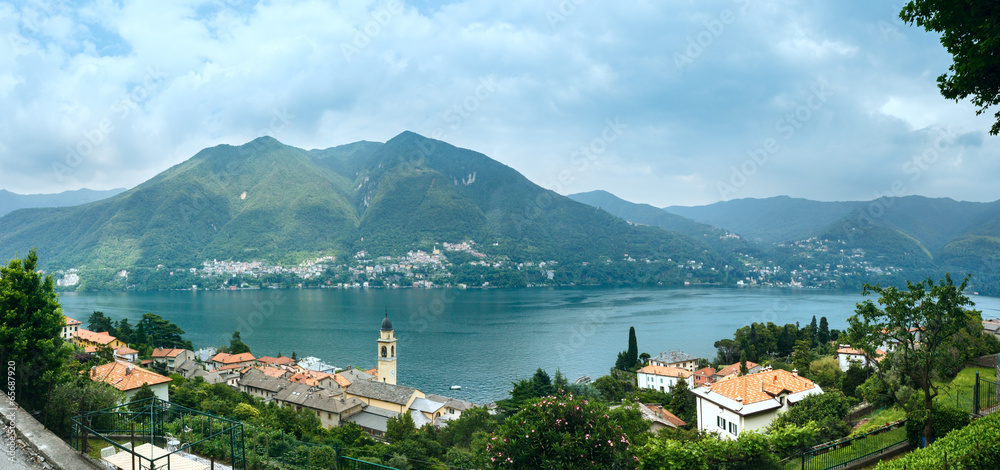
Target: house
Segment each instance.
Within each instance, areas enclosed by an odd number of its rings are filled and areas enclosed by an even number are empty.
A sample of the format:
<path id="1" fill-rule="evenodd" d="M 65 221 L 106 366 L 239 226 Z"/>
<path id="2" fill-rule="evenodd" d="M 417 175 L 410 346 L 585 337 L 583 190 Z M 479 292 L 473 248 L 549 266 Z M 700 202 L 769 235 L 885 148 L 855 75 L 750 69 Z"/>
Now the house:
<path id="1" fill-rule="evenodd" d="M 170 349 L 155 348 L 152 353 L 151 356 L 155 364 L 160 364 L 164 366 L 166 370 L 173 372 L 177 371 L 177 367 L 189 361 L 194 361 L 196 356 L 192 350 L 168 348 Z"/>
<path id="2" fill-rule="evenodd" d="M 292 385 L 292 382 L 284 378 L 270 376 L 260 369 L 251 369 L 240 378 L 238 382 L 238 391 L 263 399 L 264 402 L 269 402 L 273 400 L 278 393 Z"/>
<path id="3" fill-rule="evenodd" d="M 131 401 L 136 392 L 145 384 L 149 384 L 156 397 L 169 402 L 169 383 L 171 379 L 126 362 L 116 360 L 100 366 L 91 367 L 89 378 L 95 382 L 104 382 L 126 393 L 126 402 Z"/>
<path id="4" fill-rule="evenodd" d="M 265 356 L 256 359 L 260 363 L 265 364 L 273 366 L 289 366 L 294 365 L 296 361 L 288 357 L 276 357 Z"/>
<path id="5" fill-rule="evenodd" d="M 442 417 L 447 416 L 455 418 L 460 417 L 463 412 L 477 406 L 474 403 L 443 396 L 431 394 L 428 394 L 424 397 L 429 400 L 443 403 L 445 413 Z"/>
<path id="6" fill-rule="evenodd" d="M 213 347 L 205 347 L 207 348 L 202 348 L 195 352 L 195 355 L 198 360 L 204 363 L 208 363 L 217 353 L 217 349 Z"/>
<path id="7" fill-rule="evenodd" d="M 728 366 L 723 367 L 714 374 L 714 381 L 717 382 L 730 379 L 739 376 L 741 365 L 739 362 Z M 748 370 L 747 374 L 753 374 L 761 371 L 761 366 L 751 361 L 746 361 L 746 366 Z"/>
<path id="8" fill-rule="evenodd" d="M 407 412 L 417 398 L 425 398 L 424 393 L 414 388 L 382 382 L 361 380 L 353 382 L 346 390 L 347 396 L 357 397 L 366 404 L 399 413 Z"/>
<path id="9" fill-rule="evenodd" d="M 208 362 L 211 369 L 223 369 L 221 370 L 236 369 L 248 365 L 253 365 L 255 358 L 250 352 L 238 354 L 218 353 Z"/>
<path id="10" fill-rule="evenodd" d="M 384 409 L 374 406 L 366 406 L 360 412 L 349 417 L 344 421 L 356 423 L 367 433 L 371 436 L 377 439 L 384 439 L 384 435 L 387 429 L 387 423 L 388 419 L 399 415 L 399 412 Z"/>
<path id="11" fill-rule="evenodd" d="M 306 370 L 306 371 L 295 373 L 288 378 L 291 382 L 302 383 L 313 386 L 327 389 L 342 388 L 337 381 L 335 381 L 334 376 L 331 374 Z"/>
<path id="12" fill-rule="evenodd" d="M 659 356 L 649 359 L 649 364 L 664 367 L 675 367 L 687 370 L 693 373 L 697 368 L 699 360 L 700 359 L 679 351 L 662 352 Z"/>
<path id="13" fill-rule="evenodd" d="M 340 388 L 329 390 L 311 386 L 306 384 L 290 383 L 287 387 L 279 391 L 274 397 L 274 401 L 282 406 L 292 407 L 297 411 L 305 409 L 314 412 L 319 419 L 322 426 L 328 429 L 339 425 L 347 418 L 361 412 L 364 405 L 362 401 L 354 397 L 346 396 Z"/>
<path id="14" fill-rule="evenodd" d="M 860 349 L 852 348 L 848 345 L 840 345 L 840 349 L 837 349 L 837 358 L 841 370 L 846 372 L 852 363 L 857 363 L 862 367 L 867 367 L 869 363 L 868 359 L 864 352 Z M 880 361 L 882 357 L 886 354 L 882 349 L 875 350 L 878 357 L 874 358 L 876 362 Z"/>
<path id="15" fill-rule="evenodd" d="M 131 363 L 134 363 L 138 361 L 138 351 L 134 349 L 124 346 L 114 350 L 114 357 L 118 359 L 122 359 Z"/>
<path id="16" fill-rule="evenodd" d="M 614 409 L 620 407 L 631 408 L 635 408 L 639 410 L 644 420 L 649 421 L 649 432 L 655 433 L 665 428 L 669 428 L 676 429 L 687 425 L 688 424 L 658 404 L 626 403 L 622 405 L 613 405 L 609 408 Z"/>
<path id="17" fill-rule="evenodd" d="M 989 320 L 985 320 L 982 322 L 983 328 L 984 333 L 991 334 L 1000 340 L 1000 319 L 993 319 Z"/>
<path id="18" fill-rule="evenodd" d="M 193 378 L 196 376 L 205 374 L 206 372 L 204 364 L 193 361 L 187 361 L 179 365 L 175 365 L 175 372 L 187 379 Z"/>
<path id="19" fill-rule="evenodd" d="M 711 367 L 706 367 L 701 369 L 696 370 L 693 375 L 694 381 L 693 387 L 698 387 L 710 384 L 715 382 L 715 375 L 717 371 Z"/>
<path id="20" fill-rule="evenodd" d="M 642 368 L 637 371 L 637 384 L 639 388 L 658 390 L 662 392 L 670 392 L 674 386 L 680 381 L 686 382 L 689 388 L 693 388 L 693 383 L 689 378 L 693 376 L 694 372 L 682 368 L 654 365 L 650 364 Z"/>
<path id="21" fill-rule="evenodd" d="M 697 407 L 698 429 L 707 432 L 714 432 L 727 439 L 736 439 L 742 432 L 762 429 L 766 427 L 781 413 L 786 411 L 793 405 L 810 395 L 823 393 L 822 389 L 811 381 L 794 373 L 783 370 L 765 370 L 759 373 L 743 375 L 691 390 L 696 396 Z"/>
<path id="22" fill-rule="evenodd" d="M 409 408 L 410 414 L 414 421 L 416 427 L 419 428 L 426 424 L 435 424 L 439 418 L 447 414 L 444 403 L 426 398 L 418 398 L 413 401 Z"/>
<path id="23" fill-rule="evenodd" d="M 376 376 L 367 372 L 351 368 L 348 368 L 335 374 L 335 380 L 344 387 L 343 383 L 346 382 L 347 386 L 357 381 L 372 381 L 376 380 Z"/>
<path id="24" fill-rule="evenodd" d="M 335 373 L 340 369 L 336 367 L 325 363 L 316 357 L 309 356 L 298 361 L 298 364 L 302 369 L 331 374 Z"/>
<path id="25" fill-rule="evenodd" d="M 75 333 L 74 342 L 78 345 L 85 348 L 88 346 L 96 348 L 106 346 L 115 349 L 127 346 L 125 343 L 112 336 L 107 332 L 93 332 L 80 327 Z"/>
<path id="26" fill-rule="evenodd" d="M 64 342 L 73 342 L 77 332 L 80 328 L 82 323 L 79 321 L 63 315 L 64 324 L 60 336 Z"/>

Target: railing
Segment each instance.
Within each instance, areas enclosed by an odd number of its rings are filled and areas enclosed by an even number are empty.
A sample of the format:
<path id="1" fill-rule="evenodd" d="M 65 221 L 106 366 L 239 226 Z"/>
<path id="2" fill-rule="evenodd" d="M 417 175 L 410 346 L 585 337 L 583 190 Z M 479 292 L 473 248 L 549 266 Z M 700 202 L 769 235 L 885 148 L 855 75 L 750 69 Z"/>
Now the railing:
<path id="1" fill-rule="evenodd" d="M 997 411 L 1000 407 L 1000 384 L 985 379 L 980 377 L 979 372 L 976 372 L 976 381 L 972 395 L 972 414 L 979 416 L 987 415 Z"/>
<path id="2" fill-rule="evenodd" d="M 792 459 L 784 466 L 785 470 L 824 470 L 839 467 L 875 455 L 880 454 L 898 445 L 906 442 L 905 419 L 881 427 L 862 435 L 821 445 L 805 452 L 797 459 Z"/>
<path id="3" fill-rule="evenodd" d="M 341 455 L 338 459 L 338 470 L 361 470 L 380 469 L 397 470 L 395 468 L 347 457 Z"/>

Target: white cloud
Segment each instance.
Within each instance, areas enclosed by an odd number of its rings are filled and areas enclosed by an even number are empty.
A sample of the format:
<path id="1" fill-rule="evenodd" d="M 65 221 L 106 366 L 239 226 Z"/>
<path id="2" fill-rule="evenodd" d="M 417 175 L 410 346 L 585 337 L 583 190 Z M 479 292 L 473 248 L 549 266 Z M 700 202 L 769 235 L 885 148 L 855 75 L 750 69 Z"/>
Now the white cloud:
<path id="1" fill-rule="evenodd" d="M 265 132 L 307 149 L 363 140 L 385 140 L 408 129 L 487 153 L 545 186 L 572 164 L 573 153 L 600 133 L 606 119 L 619 119 L 630 127 L 595 164 L 560 189 L 565 193 L 601 189 L 659 206 L 715 202 L 721 197 L 717 187 L 767 138 L 778 138 L 782 147 L 732 197 L 763 197 L 783 194 L 822 199 L 866 199 L 902 174 L 902 165 L 927 142 L 929 130 L 948 127 L 976 137 L 953 145 L 937 171 L 924 173 L 909 189 L 959 198 L 991 201 L 998 140 L 984 135 L 992 121 L 938 95 L 934 81 L 951 60 L 929 33 L 894 22 L 893 12 L 879 6 L 823 2 L 586 2 L 559 13 L 559 2 L 469 0 L 418 6 L 396 2 L 242 1 L 117 2 L 98 0 L 60 6 L 41 0 L 24 5 L 0 4 L 0 33 L 12 47 L 0 47 L 0 119 L 0 187 L 20 193 L 135 185 L 209 145 L 245 142 Z M 836 91 L 788 140 L 779 123 L 810 99 L 810 88 L 822 79 Z M 700 37 L 707 42 L 680 67 L 675 60 Z"/>

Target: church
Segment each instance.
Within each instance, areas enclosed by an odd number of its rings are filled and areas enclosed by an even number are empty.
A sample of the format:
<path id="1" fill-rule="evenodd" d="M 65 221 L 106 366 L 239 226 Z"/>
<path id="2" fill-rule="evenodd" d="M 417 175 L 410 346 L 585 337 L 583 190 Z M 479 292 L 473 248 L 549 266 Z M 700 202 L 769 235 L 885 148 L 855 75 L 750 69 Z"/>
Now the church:
<path id="1" fill-rule="evenodd" d="M 396 346 L 396 339 L 394 335 L 393 326 L 387 314 L 382 322 L 378 340 L 378 353 L 377 378 L 382 382 L 396 385 L 396 359 L 397 355 Z"/>

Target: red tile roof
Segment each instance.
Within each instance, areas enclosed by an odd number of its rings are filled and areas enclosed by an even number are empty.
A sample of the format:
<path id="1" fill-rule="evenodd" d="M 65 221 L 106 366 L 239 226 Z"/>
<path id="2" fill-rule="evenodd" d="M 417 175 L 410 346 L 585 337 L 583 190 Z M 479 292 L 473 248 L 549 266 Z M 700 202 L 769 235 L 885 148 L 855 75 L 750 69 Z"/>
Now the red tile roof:
<path id="1" fill-rule="evenodd" d="M 730 375 L 740 372 L 740 363 L 736 363 L 725 367 L 719 370 L 715 375 L 722 376 L 724 377 Z M 751 361 L 746 361 L 746 365 L 748 370 L 758 366 L 759 365 Z"/>
<path id="2" fill-rule="evenodd" d="M 662 376 L 684 378 L 690 377 L 694 373 L 687 370 L 675 367 L 650 365 L 647 365 L 636 372 L 641 373 Z"/>
<path id="3" fill-rule="evenodd" d="M 257 358 L 257 361 L 267 364 L 276 365 L 291 365 L 296 362 L 290 358 L 286 356 L 280 357 L 275 358 L 275 357 L 264 356 L 264 357 Z"/>
<path id="4" fill-rule="evenodd" d="M 348 388 L 351 384 L 351 382 L 345 377 L 341 374 L 340 373 L 336 373 L 335 375 L 334 373 L 334 381 L 343 388 Z"/>
<path id="5" fill-rule="evenodd" d="M 244 362 L 254 361 L 255 360 L 254 356 L 250 353 L 244 353 L 233 355 L 226 353 L 219 353 L 210 360 L 214 362 L 219 362 L 227 365 L 232 364 L 236 364 Z"/>
<path id="6" fill-rule="evenodd" d="M 121 347 L 115 350 L 116 353 L 120 355 L 138 354 L 138 351 L 129 347 L 125 346 L 126 347 Z"/>
<path id="7" fill-rule="evenodd" d="M 64 325 L 66 326 L 79 325 L 83 323 L 79 321 L 74 319 L 67 316 L 63 316 L 64 321 Z"/>
<path id="8" fill-rule="evenodd" d="M 681 427 L 686 426 L 687 423 L 676 416 L 658 404 L 643 404 L 645 406 L 658 416 L 669 422 L 677 427 Z"/>
<path id="9" fill-rule="evenodd" d="M 319 381 L 333 376 L 326 373 L 306 370 L 308 371 L 297 373 L 288 378 L 291 382 L 304 383 L 313 386 L 319 386 Z"/>
<path id="10" fill-rule="evenodd" d="M 101 332 L 99 333 L 80 328 L 75 334 L 80 340 L 105 345 L 114 342 L 117 338 L 111 335 L 107 332 Z"/>
<path id="11" fill-rule="evenodd" d="M 96 382 L 105 382 L 122 391 L 128 391 L 140 388 L 144 384 L 148 384 L 151 386 L 172 381 L 171 379 L 135 366 L 126 362 L 114 361 L 103 365 L 92 368 L 90 372 L 90 379 Z"/>
<path id="12" fill-rule="evenodd" d="M 709 386 L 712 393 L 716 393 L 736 401 L 742 401 L 743 405 L 748 405 L 770 399 L 784 391 L 791 393 L 799 393 L 816 387 L 815 383 L 805 378 L 784 370 L 778 369 L 754 374 L 750 374 L 719 382 Z"/>
<path id="13" fill-rule="evenodd" d="M 184 349 L 164 348 L 155 348 L 152 353 L 152 357 L 157 358 L 171 357 L 175 357 L 184 351 Z"/>

